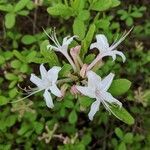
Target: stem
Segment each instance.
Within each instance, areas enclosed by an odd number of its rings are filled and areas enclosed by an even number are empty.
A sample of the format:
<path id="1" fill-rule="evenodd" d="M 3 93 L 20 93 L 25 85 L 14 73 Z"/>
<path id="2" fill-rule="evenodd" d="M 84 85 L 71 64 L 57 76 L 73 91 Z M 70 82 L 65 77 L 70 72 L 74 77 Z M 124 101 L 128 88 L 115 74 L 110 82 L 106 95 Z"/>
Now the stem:
<path id="1" fill-rule="evenodd" d="M 68 54 L 69 53 L 63 53 L 63 54 L 69 62 L 73 68 L 74 72 L 76 72 L 76 67 L 74 63 Z"/>
<path id="2" fill-rule="evenodd" d="M 98 54 L 98 55 L 87 68 L 87 71 L 91 70 L 95 65 L 102 57 L 101 58 L 101 54 Z"/>

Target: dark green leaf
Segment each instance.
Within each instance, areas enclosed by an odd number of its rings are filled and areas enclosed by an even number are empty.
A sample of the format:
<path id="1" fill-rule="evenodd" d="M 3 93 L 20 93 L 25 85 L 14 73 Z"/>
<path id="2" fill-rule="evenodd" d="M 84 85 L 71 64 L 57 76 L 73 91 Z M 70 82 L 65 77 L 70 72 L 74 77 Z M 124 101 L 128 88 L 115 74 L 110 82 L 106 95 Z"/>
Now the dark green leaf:
<path id="1" fill-rule="evenodd" d="M 69 113 L 69 117 L 68 120 L 69 118 L 69 123 L 74 124 L 77 120 L 77 115 L 75 110 L 72 110 L 70 114 Z"/>

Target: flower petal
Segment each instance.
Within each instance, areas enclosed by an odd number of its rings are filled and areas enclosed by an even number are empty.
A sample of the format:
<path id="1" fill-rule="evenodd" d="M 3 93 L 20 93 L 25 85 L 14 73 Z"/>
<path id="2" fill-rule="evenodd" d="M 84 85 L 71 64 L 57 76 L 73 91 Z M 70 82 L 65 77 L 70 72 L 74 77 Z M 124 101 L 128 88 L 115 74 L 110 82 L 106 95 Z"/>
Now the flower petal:
<path id="1" fill-rule="evenodd" d="M 40 65 L 40 71 L 41 77 L 43 80 L 46 76 L 47 78 L 47 70 L 45 68 L 43 64 Z"/>
<path id="2" fill-rule="evenodd" d="M 107 39 L 105 35 L 103 34 L 100 34 L 96 35 L 97 42 L 99 43 L 102 48 L 103 51 L 104 49 L 104 51 L 108 49 L 109 48 L 109 44 Z"/>
<path id="3" fill-rule="evenodd" d="M 53 93 L 55 96 L 60 97 L 62 96 L 62 93 L 61 92 L 56 85 L 55 83 L 54 86 L 53 84 L 50 88 L 52 94 Z"/>
<path id="4" fill-rule="evenodd" d="M 103 79 L 102 78 L 101 85 L 101 89 L 105 91 L 107 91 L 109 88 L 112 82 L 115 75 L 112 73 L 111 73 L 108 75 Z"/>
<path id="5" fill-rule="evenodd" d="M 89 119 L 92 120 L 93 120 L 93 118 L 96 113 L 99 109 L 100 105 L 100 100 L 96 100 L 96 101 L 92 103 L 89 114 L 88 115 Z"/>
<path id="6" fill-rule="evenodd" d="M 45 87 L 42 86 L 44 86 L 42 80 L 35 75 L 33 74 L 31 74 L 30 81 L 36 85 L 37 87 L 41 89 Z"/>
<path id="7" fill-rule="evenodd" d="M 123 61 L 124 63 L 126 59 L 126 58 L 124 54 L 122 52 L 115 50 L 111 51 L 116 55 L 118 55 L 122 57 Z"/>
<path id="8" fill-rule="evenodd" d="M 47 49 L 53 49 L 55 51 L 60 51 L 59 47 L 58 47 L 51 45 L 47 45 Z"/>
<path id="9" fill-rule="evenodd" d="M 48 78 L 51 82 L 55 83 L 56 82 L 58 78 L 58 74 L 61 69 L 61 67 L 55 66 L 51 68 L 48 72 Z"/>
<path id="10" fill-rule="evenodd" d="M 45 90 L 44 94 L 43 95 L 45 99 L 47 107 L 52 108 L 54 107 L 53 101 L 51 95 L 48 91 L 49 90 Z"/>
<path id="11" fill-rule="evenodd" d="M 95 98 L 95 92 L 92 88 L 80 86 L 76 86 L 77 90 L 82 93 L 82 94 L 91 98 Z"/>
<path id="12" fill-rule="evenodd" d="M 110 93 L 103 91 L 101 94 L 101 95 L 103 99 L 104 100 L 109 103 L 114 103 L 118 105 L 120 106 L 118 107 L 122 107 L 122 103 L 113 97 Z"/>
<path id="13" fill-rule="evenodd" d="M 88 71 L 87 73 L 88 81 L 88 87 L 89 87 L 94 90 L 97 89 L 95 88 L 101 84 L 101 77 L 96 74 L 96 73 L 92 71 Z"/>
<path id="14" fill-rule="evenodd" d="M 79 37 L 75 35 L 76 36 L 73 36 L 69 38 L 68 37 L 70 36 L 65 37 L 63 40 L 63 45 L 68 45 L 72 42 L 74 38 Z"/>

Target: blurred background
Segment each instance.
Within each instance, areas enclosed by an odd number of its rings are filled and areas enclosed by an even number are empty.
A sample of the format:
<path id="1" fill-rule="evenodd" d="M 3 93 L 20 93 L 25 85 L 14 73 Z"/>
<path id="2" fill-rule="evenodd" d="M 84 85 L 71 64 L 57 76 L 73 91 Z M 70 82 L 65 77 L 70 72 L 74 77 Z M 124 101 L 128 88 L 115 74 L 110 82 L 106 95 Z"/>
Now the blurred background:
<path id="1" fill-rule="evenodd" d="M 47 149 L 50 150 L 56 149 L 61 150 L 105 150 L 113 149 L 118 150 L 149 150 L 150 144 L 150 91 L 149 87 L 150 83 L 150 44 L 149 40 L 150 34 L 150 12 L 149 10 L 150 0 L 130 0 L 126 1 L 116 0 L 29 0 L 0 0 L 0 150 L 28 150 L 32 149 L 43 150 Z M 126 63 L 122 63 L 120 58 L 118 57 L 116 62 L 112 62 L 112 58 L 108 58 L 105 62 L 105 67 L 102 67 L 99 73 L 103 76 L 113 70 L 116 74 L 116 78 L 125 78 L 131 81 L 132 85 L 129 91 L 124 95 L 118 98 L 132 115 L 135 119 L 135 123 L 130 126 L 118 120 L 107 112 L 106 112 L 102 106 L 92 122 L 89 121 L 87 116 L 88 108 L 85 112 L 79 107 L 79 103 L 70 95 L 65 98 L 73 101 L 69 102 L 56 103 L 55 107 L 52 111 L 47 108 L 41 94 L 40 93 L 20 102 L 11 104 L 10 102 L 25 96 L 21 87 L 24 88 L 32 85 L 29 80 L 31 73 L 39 74 L 38 68 L 40 63 L 45 63 L 50 67 L 54 65 L 54 62 L 49 61 L 49 54 L 41 49 L 41 43 L 48 39 L 43 31 L 43 27 L 48 32 L 55 27 L 58 38 L 61 41 L 66 35 L 79 35 L 77 43 L 81 43 L 83 47 L 87 37 L 93 34 L 93 41 L 96 34 L 101 33 L 105 34 L 108 38 L 111 44 L 117 37 L 122 35 L 124 31 L 128 31 L 133 27 L 132 31 L 118 49 L 122 51 L 127 57 Z M 90 47 L 87 43 L 86 48 Z M 85 107 L 90 106 L 87 103 Z M 58 63 L 62 64 L 63 60 Z"/>

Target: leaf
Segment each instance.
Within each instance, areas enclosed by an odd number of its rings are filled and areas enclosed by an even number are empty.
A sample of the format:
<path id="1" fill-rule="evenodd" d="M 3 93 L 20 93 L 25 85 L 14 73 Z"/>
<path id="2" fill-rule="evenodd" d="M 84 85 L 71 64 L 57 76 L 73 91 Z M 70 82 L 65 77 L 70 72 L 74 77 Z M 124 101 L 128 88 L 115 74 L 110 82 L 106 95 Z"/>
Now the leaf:
<path id="1" fill-rule="evenodd" d="M 71 5 L 74 10 L 78 12 L 80 12 L 82 9 L 83 11 L 83 9 L 85 5 L 85 0 L 74 0 Z"/>
<path id="2" fill-rule="evenodd" d="M 81 11 L 80 11 L 77 17 L 79 19 L 84 21 L 89 19 L 90 15 L 90 12 L 87 10 L 83 10 Z"/>
<path id="3" fill-rule="evenodd" d="M 29 45 L 37 41 L 38 40 L 34 37 L 36 36 L 28 35 L 24 35 L 22 39 L 21 40 L 23 44 L 28 45 Z"/>
<path id="4" fill-rule="evenodd" d="M 23 9 L 27 4 L 30 0 L 21 0 L 15 5 L 14 10 L 14 12 L 17 12 Z"/>
<path id="5" fill-rule="evenodd" d="M 49 41 L 47 40 L 43 41 L 40 45 L 40 51 L 41 53 L 44 57 L 45 58 L 47 59 L 45 60 L 49 60 L 49 65 L 52 66 L 58 65 L 59 67 L 59 63 L 58 58 L 54 51 L 53 50 L 49 50 L 47 49 L 47 45 L 49 45 Z"/>
<path id="6" fill-rule="evenodd" d="M 56 16 L 68 17 L 73 16 L 74 12 L 72 8 L 67 6 L 63 4 L 57 4 L 51 7 L 47 8 L 47 12 L 51 15 Z"/>
<path id="7" fill-rule="evenodd" d="M 60 73 L 59 71 L 60 77 L 68 77 L 68 74 L 69 76 L 71 69 L 72 71 L 72 66 L 69 64 L 64 64 L 64 65 L 60 71 Z"/>
<path id="8" fill-rule="evenodd" d="M 126 150 L 126 146 L 124 142 L 121 142 L 118 147 L 118 150 Z"/>
<path id="9" fill-rule="evenodd" d="M 2 96 L 0 96 L 0 106 L 7 104 L 8 101 L 6 97 Z"/>
<path id="10" fill-rule="evenodd" d="M 120 5 L 122 3 L 118 0 L 111 0 L 112 4 L 111 3 L 111 7 L 116 7 Z"/>
<path id="11" fill-rule="evenodd" d="M 73 31 L 74 35 L 75 35 L 79 36 L 79 40 L 82 40 L 84 38 L 85 34 L 86 27 L 85 26 L 84 21 L 77 18 L 74 20 L 73 27 Z"/>
<path id="12" fill-rule="evenodd" d="M 7 127 L 10 127 L 14 125 L 16 121 L 16 116 L 14 115 L 10 115 L 12 116 L 7 116 L 5 122 Z"/>
<path id="13" fill-rule="evenodd" d="M 129 89 L 131 85 L 131 82 L 129 80 L 125 79 L 117 79 L 113 81 L 109 89 L 109 92 L 114 96 L 119 96 L 127 92 Z"/>
<path id="14" fill-rule="evenodd" d="M 135 124 L 134 123 L 134 119 L 126 109 L 122 107 L 120 108 L 117 107 L 113 105 L 110 105 L 110 108 L 113 114 L 114 115 L 119 119 L 125 123 L 129 125 Z"/>
<path id="15" fill-rule="evenodd" d="M 124 139 L 123 139 L 125 143 L 130 143 L 130 145 L 133 141 L 133 134 L 129 132 L 125 134 Z"/>
<path id="16" fill-rule="evenodd" d="M 91 24 L 85 38 L 84 39 L 82 43 L 82 47 L 83 47 L 81 50 L 81 56 L 83 59 L 84 56 L 87 52 L 93 38 L 95 30 L 96 30 L 96 28 L 94 24 Z"/>
<path id="17" fill-rule="evenodd" d="M 68 120 L 69 118 L 69 123 L 74 124 L 77 120 L 77 115 L 75 109 L 74 111 L 73 109 L 69 115 Z"/>
<path id="18" fill-rule="evenodd" d="M 104 11 L 110 8 L 112 3 L 111 0 L 98 0 L 92 4 L 91 9 L 97 11 Z"/>
<path id="19" fill-rule="evenodd" d="M 81 106 L 85 107 L 89 107 L 92 103 L 94 101 L 90 98 L 86 96 L 80 96 L 78 99 Z"/>
<path id="20" fill-rule="evenodd" d="M 116 128 L 115 130 L 115 134 L 121 139 L 123 138 L 123 132 L 120 128 Z"/>
<path id="21" fill-rule="evenodd" d="M 14 56 L 15 56 L 22 62 L 26 63 L 26 59 L 19 51 L 15 50 L 13 52 Z"/>
<path id="22" fill-rule="evenodd" d="M 11 28 L 15 25 L 15 21 L 16 17 L 15 19 L 16 15 L 13 13 L 7 13 L 5 16 L 5 24 L 6 28 L 10 29 Z"/>

